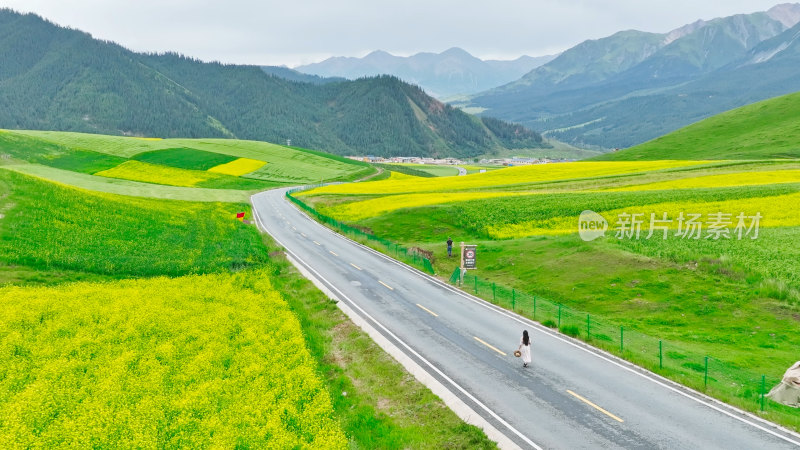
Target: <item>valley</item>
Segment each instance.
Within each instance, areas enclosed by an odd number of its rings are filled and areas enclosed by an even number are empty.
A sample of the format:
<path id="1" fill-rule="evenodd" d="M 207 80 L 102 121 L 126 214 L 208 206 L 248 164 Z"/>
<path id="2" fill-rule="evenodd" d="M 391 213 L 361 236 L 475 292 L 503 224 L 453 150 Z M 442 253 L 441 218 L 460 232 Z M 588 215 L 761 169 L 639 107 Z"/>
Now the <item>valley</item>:
<path id="1" fill-rule="evenodd" d="M 444 11 L 441 3 L 411 4 L 280 6 L 245 1 L 236 5 L 98 4 L 90 8 L 8 0 L 0 6 L 0 379 L 0 448 L 454 448 L 796 448 L 800 446 L 800 384 L 787 369 L 796 363 L 800 320 L 800 60 L 800 4 L 731 6 L 674 2 L 669 6 L 624 4 L 519 4 L 502 12 L 497 5 L 467 3 Z"/>

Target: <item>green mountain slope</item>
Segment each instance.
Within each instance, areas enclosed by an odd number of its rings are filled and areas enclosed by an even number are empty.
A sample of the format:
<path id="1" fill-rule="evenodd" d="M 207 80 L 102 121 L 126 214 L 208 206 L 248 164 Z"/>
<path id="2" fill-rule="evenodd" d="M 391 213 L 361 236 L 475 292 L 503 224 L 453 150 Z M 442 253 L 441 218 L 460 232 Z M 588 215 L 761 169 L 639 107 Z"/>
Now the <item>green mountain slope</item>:
<path id="1" fill-rule="evenodd" d="M 628 149 L 599 156 L 594 160 L 646 160 L 679 159 L 694 160 L 800 158 L 800 93 L 795 93 L 756 103 L 717 115 L 671 133 L 662 137 Z"/>
<path id="2" fill-rule="evenodd" d="M 558 58 L 526 75 L 522 80 L 474 97 L 469 105 L 484 108 L 486 114 L 517 122 L 541 131 L 547 136 L 572 145 L 611 148 L 636 145 L 715 114 L 754 102 L 800 90 L 800 78 L 797 74 L 798 59 L 791 50 L 797 46 L 797 16 L 800 12 L 800 4 L 776 6 L 767 12 L 738 15 L 690 24 L 666 34 L 626 32 L 595 41 L 588 41 L 566 51 Z"/>
<path id="3" fill-rule="evenodd" d="M 170 137 L 220 137 L 279 142 L 291 139 L 292 144 L 342 154 L 475 156 L 503 149 L 544 147 L 539 135 L 520 126 L 505 125 L 515 132 L 497 135 L 479 119 L 430 98 L 418 88 L 388 77 L 319 84 L 293 82 L 266 73 L 259 67 L 205 63 L 174 54 L 156 55 L 137 54 L 112 43 L 97 40 L 85 33 L 56 26 L 34 15 L 23 15 L 0 9 L 0 127 L 14 129 L 43 129 L 124 135 Z"/>

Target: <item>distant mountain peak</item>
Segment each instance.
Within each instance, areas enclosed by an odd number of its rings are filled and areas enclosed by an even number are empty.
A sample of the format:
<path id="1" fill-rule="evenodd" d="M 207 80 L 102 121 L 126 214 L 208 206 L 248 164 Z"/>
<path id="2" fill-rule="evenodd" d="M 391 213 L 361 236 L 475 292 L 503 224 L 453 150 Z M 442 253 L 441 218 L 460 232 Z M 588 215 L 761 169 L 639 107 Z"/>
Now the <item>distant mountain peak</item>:
<path id="1" fill-rule="evenodd" d="M 664 40 L 663 45 L 668 45 L 673 42 L 696 31 L 701 28 L 705 27 L 709 23 L 701 19 L 689 24 L 683 26 L 671 31 L 666 35 Z"/>
<path id="2" fill-rule="evenodd" d="M 532 58 L 523 56 L 511 61 L 485 61 L 458 47 L 452 47 L 440 53 L 420 52 L 408 57 L 396 56 L 381 50 L 376 50 L 361 58 L 334 57 L 318 63 L 295 67 L 299 72 L 326 77 L 341 77 L 352 79 L 383 74 L 394 75 L 407 82 L 420 86 L 432 95 L 442 98 L 473 93 L 496 87 L 517 79 L 531 70 L 550 61 L 553 57 Z"/>
<path id="3" fill-rule="evenodd" d="M 445 56 L 464 56 L 468 57 L 473 58 L 474 56 L 465 50 L 461 48 L 457 47 L 452 47 L 442 52 L 440 55 Z"/>
<path id="4" fill-rule="evenodd" d="M 800 23 L 800 4 L 796 3 L 783 3 L 775 6 L 767 11 L 767 15 L 774 20 L 781 22 L 786 28 L 790 28 L 794 26 L 798 23 Z"/>
<path id="5" fill-rule="evenodd" d="M 365 58 L 374 57 L 383 57 L 390 56 L 390 57 L 395 56 L 383 50 L 378 49 L 371 52 L 365 56 Z"/>

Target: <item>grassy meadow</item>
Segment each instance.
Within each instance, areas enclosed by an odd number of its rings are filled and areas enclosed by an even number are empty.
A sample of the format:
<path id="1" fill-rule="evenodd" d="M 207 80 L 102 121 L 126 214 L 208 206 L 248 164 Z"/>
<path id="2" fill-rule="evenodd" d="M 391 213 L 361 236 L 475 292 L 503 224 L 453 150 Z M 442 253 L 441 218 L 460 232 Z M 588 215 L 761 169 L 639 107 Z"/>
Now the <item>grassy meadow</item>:
<path id="1" fill-rule="evenodd" d="M 97 176 L 96 172 L 134 163 L 152 176 L 162 170 L 199 173 L 278 186 L 284 181 L 233 176 L 257 165 L 251 157 L 191 149 L 154 139 L 114 138 L 62 133 L 1 133 L 0 143 L 0 209 L 0 448 L 102 447 L 371 448 L 496 448 L 478 428 L 467 425 L 358 329 L 332 303 L 285 260 L 280 249 L 253 227 L 234 219 L 237 212 L 250 213 L 247 190 L 185 186 Z M 307 150 L 292 150 L 301 171 L 304 161 L 320 161 L 325 155 Z M 334 172 L 320 163 L 320 173 L 345 178 L 364 172 L 363 165 Z M 67 138 L 67 144 L 41 140 L 39 136 Z M 94 151 L 106 144 L 116 155 Z M 222 175 L 208 170 L 230 164 Z M 335 167 L 345 167 L 341 158 L 332 158 Z M 130 143 L 146 153 L 131 152 Z"/>
<path id="2" fill-rule="evenodd" d="M 582 162 L 521 167 L 456 178 L 429 178 L 393 177 L 379 182 L 321 187 L 302 194 L 301 198 L 322 213 L 408 247 L 417 246 L 434 252 L 436 273 L 448 279 L 458 264 L 457 258 L 447 259 L 444 243 L 450 235 L 454 241 L 478 244 L 478 270 L 472 271 L 487 287 L 478 294 L 495 301 L 492 283 L 509 291 L 507 307 L 511 308 L 511 289 L 563 306 L 579 318 L 561 330 L 581 337 L 588 313 L 595 322 L 624 326 L 629 336 L 642 336 L 642 342 L 654 343 L 647 358 L 657 361 L 659 339 L 667 341 L 675 360 L 667 375 L 696 387 L 704 378 L 696 375 L 705 354 L 732 373 L 767 374 L 772 381 L 797 359 L 797 328 L 800 323 L 800 269 L 797 264 L 800 233 L 798 163 L 791 161 L 653 161 L 633 162 Z M 587 243 L 578 236 L 578 217 L 584 209 L 597 212 L 609 222 L 605 237 Z M 621 214 L 641 214 L 641 238 L 617 236 Z M 678 217 L 696 214 L 706 224 L 697 238 L 675 235 L 687 231 Z M 724 389 L 707 392 L 750 409 L 756 404 L 738 400 L 739 395 L 750 399 L 754 393 Z M 761 213 L 757 240 L 744 227 L 738 239 L 736 215 L 751 217 Z M 665 212 L 670 220 L 647 239 L 651 217 L 662 219 Z M 769 417 L 798 428 L 800 423 L 782 410 Z M 720 211 L 725 219 L 713 229 L 709 224 Z M 528 303 L 520 312 L 530 317 L 536 313 Z"/>

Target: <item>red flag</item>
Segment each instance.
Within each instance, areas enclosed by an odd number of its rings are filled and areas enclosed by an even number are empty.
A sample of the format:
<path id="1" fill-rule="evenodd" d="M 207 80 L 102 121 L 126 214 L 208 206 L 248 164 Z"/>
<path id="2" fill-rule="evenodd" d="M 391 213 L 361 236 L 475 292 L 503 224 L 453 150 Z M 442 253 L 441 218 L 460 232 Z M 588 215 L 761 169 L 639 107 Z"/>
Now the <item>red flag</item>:
<path id="1" fill-rule="evenodd" d="M 236 214 L 236 218 L 240 220 L 243 220 L 245 216 L 245 212 L 239 212 Z"/>

